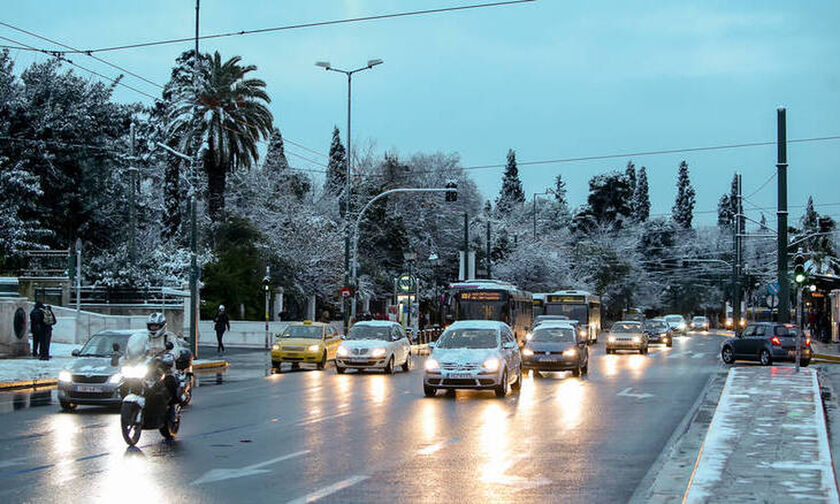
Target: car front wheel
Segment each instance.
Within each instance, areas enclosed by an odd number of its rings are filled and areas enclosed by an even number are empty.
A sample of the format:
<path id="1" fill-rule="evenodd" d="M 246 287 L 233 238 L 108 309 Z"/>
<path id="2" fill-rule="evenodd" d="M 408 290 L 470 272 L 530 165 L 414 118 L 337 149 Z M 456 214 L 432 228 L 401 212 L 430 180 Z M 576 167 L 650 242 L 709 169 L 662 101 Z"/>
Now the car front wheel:
<path id="1" fill-rule="evenodd" d="M 404 372 L 408 372 L 411 370 L 412 366 L 412 357 L 410 352 L 408 352 L 405 363 L 402 366 L 403 373 Z"/>
<path id="2" fill-rule="evenodd" d="M 495 393 L 497 397 L 502 398 L 507 396 L 509 391 L 510 385 L 509 386 L 508 375 L 507 370 L 504 370 L 502 377 L 501 382 L 495 389 Z"/>
<path id="3" fill-rule="evenodd" d="M 424 395 L 427 397 L 432 397 L 436 395 L 437 391 L 438 390 L 434 387 L 424 385 Z"/>
<path id="4" fill-rule="evenodd" d="M 520 390 L 522 385 L 522 372 L 521 368 L 520 368 L 516 382 L 512 385 L 511 386 L 512 389 L 516 391 Z"/>
<path id="5" fill-rule="evenodd" d="M 78 404 L 66 401 L 60 401 L 60 405 L 63 411 L 70 412 L 75 410 Z"/>
<path id="6" fill-rule="evenodd" d="M 385 368 L 384 369 L 385 374 L 393 374 L 394 372 L 394 360 L 393 356 L 391 356 L 388 361 Z"/>

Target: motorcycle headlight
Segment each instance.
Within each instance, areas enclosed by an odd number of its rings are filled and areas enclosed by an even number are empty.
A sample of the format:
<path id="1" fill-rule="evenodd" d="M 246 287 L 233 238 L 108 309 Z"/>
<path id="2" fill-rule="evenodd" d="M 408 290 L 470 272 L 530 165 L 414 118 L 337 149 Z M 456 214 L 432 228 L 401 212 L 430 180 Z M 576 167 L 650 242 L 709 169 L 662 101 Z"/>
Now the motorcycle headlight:
<path id="1" fill-rule="evenodd" d="M 314 345 L 311 345 L 306 349 L 310 352 L 316 352 L 320 349 L 320 345 L 316 344 L 312 344 Z"/>
<path id="2" fill-rule="evenodd" d="M 341 357 L 345 357 L 349 355 L 349 351 L 347 347 L 341 346 L 337 349 L 337 355 Z"/>
<path id="3" fill-rule="evenodd" d="M 113 375 L 109 378 L 109 383 L 113 384 L 117 384 L 121 382 L 123 377 L 121 373 L 117 373 Z"/>
<path id="4" fill-rule="evenodd" d="M 440 369 L 440 365 L 438 361 L 435 359 L 430 358 L 426 360 L 425 365 L 425 369 L 428 371 L 435 371 Z"/>
<path id="5" fill-rule="evenodd" d="M 59 372 L 58 376 L 58 380 L 61 382 L 71 382 L 72 380 L 72 375 L 69 371 L 63 370 Z"/>
<path id="6" fill-rule="evenodd" d="M 522 355 L 527 356 L 532 356 L 534 355 L 534 351 L 532 349 L 528 348 L 524 348 L 522 352 Z"/>
<path id="7" fill-rule="evenodd" d="M 131 366 L 124 366 L 121 370 L 121 374 L 126 378 L 140 379 L 145 377 L 148 372 L 148 368 L 144 363 L 139 365 Z"/>
<path id="8" fill-rule="evenodd" d="M 529 340 L 533 337 L 533 333 L 529 332 L 527 332 L 525 337 L 526 341 L 531 341 Z"/>
<path id="9" fill-rule="evenodd" d="M 576 356 L 578 352 L 576 348 L 570 348 L 564 351 L 563 352 L 563 356 L 568 357 L 572 357 Z"/>
<path id="10" fill-rule="evenodd" d="M 371 351 L 371 356 L 375 358 L 382 357 L 384 357 L 386 353 L 386 349 L 384 348 L 376 348 Z"/>
<path id="11" fill-rule="evenodd" d="M 482 369 L 489 372 L 494 372 L 498 370 L 500 366 L 500 359 L 492 357 L 485 360 L 482 364 Z"/>

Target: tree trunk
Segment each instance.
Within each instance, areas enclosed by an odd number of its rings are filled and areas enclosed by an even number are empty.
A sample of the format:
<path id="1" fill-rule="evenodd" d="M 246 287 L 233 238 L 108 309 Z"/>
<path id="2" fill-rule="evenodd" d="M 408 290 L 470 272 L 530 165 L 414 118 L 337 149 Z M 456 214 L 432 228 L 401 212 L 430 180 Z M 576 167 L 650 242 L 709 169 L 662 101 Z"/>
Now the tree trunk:
<path id="1" fill-rule="evenodd" d="M 226 171 L 224 166 L 214 166 L 207 171 L 208 181 L 208 212 L 212 222 L 217 222 L 221 220 L 224 209 L 226 181 Z"/>

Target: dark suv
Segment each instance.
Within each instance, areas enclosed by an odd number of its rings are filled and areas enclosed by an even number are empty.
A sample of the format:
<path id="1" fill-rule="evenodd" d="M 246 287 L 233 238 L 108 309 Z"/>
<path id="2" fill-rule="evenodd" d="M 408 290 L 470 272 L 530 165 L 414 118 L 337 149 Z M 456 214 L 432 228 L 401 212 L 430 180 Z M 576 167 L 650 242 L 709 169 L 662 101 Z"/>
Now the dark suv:
<path id="1" fill-rule="evenodd" d="M 736 360 L 746 360 L 757 361 L 764 365 L 770 365 L 775 361 L 794 362 L 796 350 L 797 328 L 795 324 L 772 323 L 754 323 L 747 326 L 739 335 L 724 342 L 721 351 L 722 360 L 727 364 L 731 364 Z M 811 340 L 803 335 L 802 341 L 801 366 L 807 366 L 810 362 L 812 353 Z"/>

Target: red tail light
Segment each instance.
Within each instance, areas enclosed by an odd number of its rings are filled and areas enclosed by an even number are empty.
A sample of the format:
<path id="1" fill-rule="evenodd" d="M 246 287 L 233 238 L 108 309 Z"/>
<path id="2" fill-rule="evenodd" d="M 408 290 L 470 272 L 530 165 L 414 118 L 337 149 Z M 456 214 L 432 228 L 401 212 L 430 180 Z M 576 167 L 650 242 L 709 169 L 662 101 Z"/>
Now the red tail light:
<path id="1" fill-rule="evenodd" d="M 805 341 L 805 346 L 808 347 L 811 345 L 811 338 L 806 338 Z"/>
<path id="2" fill-rule="evenodd" d="M 771 338 L 771 342 L 773 346 L 781 346 L 781 342 L 779 338 L 774 336 L 774 337 Z"/>

